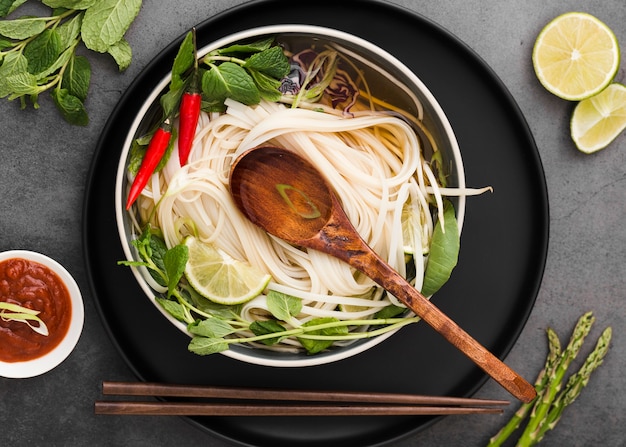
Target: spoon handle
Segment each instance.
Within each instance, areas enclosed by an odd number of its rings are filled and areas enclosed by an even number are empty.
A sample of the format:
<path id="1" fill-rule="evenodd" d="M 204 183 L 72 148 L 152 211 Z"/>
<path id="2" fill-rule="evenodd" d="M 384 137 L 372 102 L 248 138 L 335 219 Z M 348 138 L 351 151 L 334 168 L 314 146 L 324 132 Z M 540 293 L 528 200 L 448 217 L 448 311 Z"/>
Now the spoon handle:
<path id="1" fill-rule="evenodd" d="M 309 246 L 315 246 L 346 262 L 369 277 L 393 295 L 474 362 L 516 398 L 527 403 L 536 397 L 536 389 L 518 374 L 478 342 L 424 296 L 393 269 L 359 237 L 344 214 L 336 213 Z"/>

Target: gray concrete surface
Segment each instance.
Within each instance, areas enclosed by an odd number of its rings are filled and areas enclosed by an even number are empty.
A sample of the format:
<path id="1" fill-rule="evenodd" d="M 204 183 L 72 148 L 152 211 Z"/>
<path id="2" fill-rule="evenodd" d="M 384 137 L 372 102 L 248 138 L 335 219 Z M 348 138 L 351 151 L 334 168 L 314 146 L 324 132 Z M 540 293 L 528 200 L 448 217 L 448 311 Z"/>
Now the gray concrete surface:
<path id="1" fill-rule="evenodd" d="M 626 4 L 621 0 L 562 0 L 558 2 L 505 0 L 393 0 L 397 4 L 424 15 L 458 36 L 493 68 L 519 104 L 536 139 L 547 178 L 550 201 L 550 244 L 544 280 L 533 313 L 506 362 L 530 378 L 539 370 L 545 355 L 545 330 L 549 325 L 565 338 L 581 313 L 592 309 L 598 319 L 592 333 L 594 339 L 605 326 L 614 326 L 613 348 L 576 403 L 567 409 L 557 429 L 549 434 L 543 443 L 548 446 L 626 446 L 626 377 L 626 228 L 626 135 L 621 135 L 608 149 L 588 157 L 578 152 L 569 138 L 569 119 L 573 106 L 547 93 L 536 81 L 529 56 L 537 33 L 552 18 L 565 11 L 584 10 L 604 20 L 615 32 L 626 52 Z M 66 126 L 48 100 L 42 100 L 41 109 L 20 111 L 17 102 L 0 101 L 2 123 L 0 146 L 0 249 L 29 249 L 44 252 L 64 264 L 76 277 L 85 295 L 86 318 L 84 332 L 75 352 L 57 369 L 41 377 L 19 380 L 0 378 L 0 446 L 77 445 L 195 445 L 222 446 L 231 445 L 198 430 L 180 418 L 119 418 L 95 417 L 92 404 L 99 396 L 102 379 L 134 380 L 133 375 L 109 340 L 98 317 L 88 285 L 81 246 L 81 213 L 87 173 L 101 130 L 123 92 L 139 72 L 167 44 L 198 22 L 244 1 L 234 0 L 203 1 L 199 0 L 165 1 L 145 0 L 139 16 L 126 35 L 135 55 L 131 67 L 121 75 L 109 57 L 90 56 L 94 72 L 88 104 L 92 122 L 84 128 Z M 502 416 L 474 418 L 447 418 L 419 433 L 392 446 L 482 446 L 514 410 L 515 404 Z M 478 392 L 479 397 L 508 398 L 506 392 L 490 381 Z M 616 80 L 626 82 L 625 66 L 623 62 Z"/>

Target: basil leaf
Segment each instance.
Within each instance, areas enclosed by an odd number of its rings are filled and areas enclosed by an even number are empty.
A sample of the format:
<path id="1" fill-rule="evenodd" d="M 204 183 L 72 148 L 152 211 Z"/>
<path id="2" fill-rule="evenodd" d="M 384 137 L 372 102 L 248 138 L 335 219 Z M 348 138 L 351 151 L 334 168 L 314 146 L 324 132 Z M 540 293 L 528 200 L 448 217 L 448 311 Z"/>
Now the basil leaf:
<path id="1" fill-rule="evenodd" d="M 5 17 L 15 10 L 21 5 L 28 0 L 0 0 L 0 18 Z"/>
<path id="2" fill-rule="evenodd" d="M 89 61 L 84 56 L 73 56 L 64 72 L 61 86 L 69 91 L 69 93 L 77 97 L 83 101 L 86 99 L 90 83 L 91 71 L 91 67 Z"/>
<path id="3" fill-rule="evenodd" d="M 21 17 L 13 20 L 4 20 L 0 21 L 0 35 L 10 39 L 23 40 L 34 36 L 44 31 L 46 24 L 46 18 L 40 17 Z"/>
<path id="4" fill-rule="evenodd" d="M 213 100 L 223 102 L 227 97 L 247 105 L 257 104 L 260 100 L 260 94 L 254 83 L 252 78 L 243 67 L 231 62 L 225 62 L 218 66 L 215 66 L 211 69 L 205 72 L 202 78 L 202 89 L 205 95 Z"/>
<path id="5" fill-rule="evenodd" d="M 114 44 L 109 47 L 107 51 L 114 59 L 117 64 L 120 71 L 124 71 L 129 67 L 132 60 L 132 49 L 127 41 L 123 37 L 121 40 Z"/>
<path id="6" fill-rule="evenodd" d="M 86 9 L 94 5 L 98 0 L 42 0 L 42 3 L 52 8 L 62 8 L 80 10 Z"/>
<path id="7" fill-rule="evenodd" d="M 221 352 L 229 349 L 228 344 L 221 338 L 211 338 L 195 336 L 191 341 L 188 346 L 188 350 L 193 353 L 200 355 L 208 355 Z"/>
<path id="8" fill-rule="evenodd" d="M 276 46 L 255 54 L 254 54 L 247 59 L 244 64 L 244 68 L 258 71 L 267 75 L 275 79 L 280 79 L 290 73 L 290 65 L 287 57 L 285 56 L 281 47 Z"/>
<path id="9" fill-rule="evenodd" d="M 172 77 L 170 85 L 170 90 L 175 90 L 183 88 L 185 83 L 183 76 L 187 70 L 188 70 L 193 66 L 194 62 L 193 32 L 188 32 L 179 48 L 178 52 L 173 63 L 172 70 Z"/>
<path id="10" fill-rule="evenodd" d="M 81 30 L 82 39 L 87 48 L 102 53 L 107 52 L 110 47 L 120 41 L 128 28 L 139 12 L 142 2 L 141 0 L 99 0 L 92 6 L 86 9 Z"/>
<path id="11" fill-rule="evenodd" d="M 444 206 L 444 224 L 443 229 L 440 221 L 438 221 L 433 232 L 429 256 L 425 272 L 424 280 L 421 293 L 426 296 L 430 296 L 437 292 L 450 277 L 452 272 L 458 261 L 458 257 L 460 246 L 460 238 L 458 230 L 458 226 L 453 205 L 446 200 Z"/>
<path id="12" fill-rule="evenodd" d="M 305 349 L 307 350 L 308 354 L 315 354 L 331 346 L 334 342 L 334 340 L 320 340 L 298 337 L 298 339 Z M 332 327 L 309 331 L 305 332 L 309 335 L 321 335 L 328 336 L 345 335 L 349 332 L 347 326 L 339 326 L 337 327 Z M 335 318 L 327 317 L 322 318 L 317 318 L 309 321 L 302 326 L 308 327 L 315 326 L 332 322 L 339 321 Z"/>
<path id="13" fill-rule="evenodd" d="M 262 320 L 256 321 L 250 324 L 249 329 L 256 335 L 264 335 L 284 332 L 285 328 L 276 321 L 274 320 Z M 277 343 L 284 337 L 274 337 L 260 340 L 258 340 L 262 343 L 269 346 Z"/>
<path id="14" fill-rule="evenodd" d="M 195 321 L 195 322 L 188 325 L 188 331 L 192 334 L 210 338 L 222 338 L 235 332 L 235 330 L 228 322 L 218 318 L 207 318 L 209 319 Z"/>
<path id="15" fill-rule="evenodd" d="M 86 126 L 89 122 L 87 113 L 83 103 L 79 98 L 69 93 L 67 89 L 54 89 L 51 93 L 55 104 L 62 115 L 67 122 L 74 125 Z"/>
<path id="16" fill-rule="evenodd" d="M 267 295 L 266 299 L 268 307 L 268 309 L 275 318 L 279 320 L 287 321 L 292 317 L 300 313 L 302 307 L 302 303 L 301 299 L 294 297 L 290 295 L 274 291 L 270 291 Z"/>

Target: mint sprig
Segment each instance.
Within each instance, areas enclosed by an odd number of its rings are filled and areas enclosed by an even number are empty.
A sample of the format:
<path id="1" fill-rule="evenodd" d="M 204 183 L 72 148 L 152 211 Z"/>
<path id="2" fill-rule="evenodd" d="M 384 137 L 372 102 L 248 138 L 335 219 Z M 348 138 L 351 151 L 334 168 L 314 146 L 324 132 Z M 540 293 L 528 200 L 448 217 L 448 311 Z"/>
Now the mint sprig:
<path id="1" fill-rule="evenodd" d="M 76 50 L 82 42 L 87 49 L 100 53 L 109 53 L 123 72 L 131 63 L 132 53 L 130 46 L 124 38 L 125 33 L 138 14 L 142 4 L 142 0 L 40 0 L 44 5 L 50 8 L 50 16 L 24 16 L 8 19 L 7 16 L 15 12 L 26 0 L 0 0 L 0 45 L 0 97 L 10 100 L 20 99 L 22 110 L 30 100 L 35 109 L 39 109 L 39 96 L 44 92 L 49 91 L 56 107 L 69 124 L 84 126 L 88 124 L 89 120 L 85 105 L 91 77 L 91 66 L 86 57 L 77 55 Z"/>

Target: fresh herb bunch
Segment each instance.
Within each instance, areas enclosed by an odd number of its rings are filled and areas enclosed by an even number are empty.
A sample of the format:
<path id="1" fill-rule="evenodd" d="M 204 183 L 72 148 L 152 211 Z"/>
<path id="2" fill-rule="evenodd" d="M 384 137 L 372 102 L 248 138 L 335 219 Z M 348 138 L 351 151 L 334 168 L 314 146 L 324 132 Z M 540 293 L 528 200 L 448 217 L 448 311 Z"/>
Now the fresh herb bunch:
<path id="1" fill-rule="evenodd" d="M 108 53 L 113 57 L 121 72 L 131 64 L 132 54 L 131 47 L 124 38 L 125 33 L 138 14 L 142 4 L 142 0 L 41 0 L 42 4 L 50 8 L 50 16 L 23 16 L 10 19 L 5 18 L 28 0 L 3 0 L 0 4 L 0 35 L 0 97 L 11 100 L 20 99 L 22 108 L 26 107 L 28 99 L 35 108 L 39 107 L 39 94 L 49 91 L 56 106 L 69 124 L 86 126 L 89 120 L 85 105 L 91 77 L 91 67 L 87 58 L 76 53 L 81 41 L 87 49 L 100 53 Z"/>
<path id="2" fill-rule="evenodd" d="M 524 420 L 529 417 L 526 427 L 518 439 L 516 447 L 529 447 L 538 444 L 543 438 L 546 433 L 554 428 L 560 419 L 565 408 L 574 402 L 589 381 L 591 375 L 602 363 L 604 358 L 608 351 L 613 330 L 609 326 L 603 331 L 594 348 L 578 371 L 570 376 L 567 382 L 563 383 L 567 370 L 579 353 L 595 319 L 592 312 L 587 312 L 579 318 L 566 348 L 562 351 L 559 337 L 551 328 L 547 330 L 549 352 L 544 367 L 540 372 L 536 380 L 535 385 L 538 395 L 536 399 L 527 404 L 523 404 L 504 427 L 489 440 L 488 447 L 499 447 L 516 431 Z"/>

